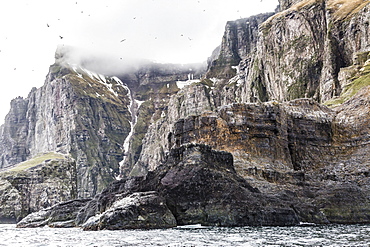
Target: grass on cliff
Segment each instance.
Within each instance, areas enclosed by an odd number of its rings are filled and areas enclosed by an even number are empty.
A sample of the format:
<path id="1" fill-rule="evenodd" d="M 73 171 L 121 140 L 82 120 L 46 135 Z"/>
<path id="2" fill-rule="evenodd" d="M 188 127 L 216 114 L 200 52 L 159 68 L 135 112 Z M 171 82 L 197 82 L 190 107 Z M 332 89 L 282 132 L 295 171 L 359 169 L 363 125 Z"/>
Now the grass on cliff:
<path id="1" fill-rule="evenodd" d="M 8 170 L 10 172 L 20 172 L 25 170 L 36 166 L 42 163 L 47 160 L 54 159 L 65 159 L 65 156 L 61 154 L 53 153 L 55 152 L 49 152 L 51 153 L 46 153 L 38 155 L 30 159 L 25 161 L 18 164 L 14 167 Z"/>
<path id="2" fill-rule="evenodd" d="M 357 13 L 366 6 L 370 2 L 367 0 L 327 0 L 326 8 L 331 11 L 334 21 L 342 20 L 348 18 Z M 309 7 L 314 4 L 322 2 L 322 0 L 303 0 L 291 6 L 289 9 L 280 12 L 274 15 L 267 20 L 265 26 L 272 20 L 280 17 L 292 11 L 300 11 L 302 8 Z"/>
<path id="3" fill-rule="evenodd" d="M 352 77 L 352 82 L 345 86 L 341 94 L 338 98 L 333 99 L 326 102 L 324 104 L 330 107 L 334 107 L 339 105 L 350 99 L 358 93 L 361 89 L 365 87 L 370 86 L 370 62 L 367 62 L 364 67 L 359 71 L 361 71 L 360 75 L 358 75 L 353 78 Z"/>
<path id="4" fill-rule="evenodd" d="M 335 14 L 333 15 L 335 20 L 341 20 L 350 17 L 358 12 L 368 4 L 369 4 L 369 0 L 328 0 L 327 7 L 330 10 Z"/>

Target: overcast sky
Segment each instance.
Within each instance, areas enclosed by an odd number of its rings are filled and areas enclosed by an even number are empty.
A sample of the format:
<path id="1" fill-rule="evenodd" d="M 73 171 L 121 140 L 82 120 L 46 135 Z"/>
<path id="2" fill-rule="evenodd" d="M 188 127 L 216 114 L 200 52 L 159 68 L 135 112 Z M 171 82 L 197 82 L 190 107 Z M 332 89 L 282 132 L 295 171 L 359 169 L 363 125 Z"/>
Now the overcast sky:
<path id="1" fill-rule="evenodd" d="M 215 47 L 220 45 L 225 25 L 228 20 L 234 20 L 265 12 L 272 12 L 278 4 L 278 0 L 103 0 L 10 0 L 0 2 L 0 125 L 10 108 L 10 100 L 18 96 L 26 97 L 32 87 L 39 87 L 43 85 L 49 66 L 54 63 L 54 54 L 58 45 L 69 45 L 93 54 L 121 58 L 139 58 L 168 63 L 186 63 L 203 62 L 210 56 Z"/>

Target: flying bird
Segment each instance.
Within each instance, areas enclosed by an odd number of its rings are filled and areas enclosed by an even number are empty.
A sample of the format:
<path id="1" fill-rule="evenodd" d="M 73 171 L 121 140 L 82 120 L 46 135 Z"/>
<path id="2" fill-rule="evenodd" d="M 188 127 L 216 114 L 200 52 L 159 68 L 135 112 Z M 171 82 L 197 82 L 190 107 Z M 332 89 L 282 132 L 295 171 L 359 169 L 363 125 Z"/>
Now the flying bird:
<path id="1" fill-rule="evenodd" d="M 64 39 L 62 38 L 64 37 L 60 36 L 59 35 L 60 39 Z"/>
<path id="2" fill-rule="evenodd" d="M 48 23 L 47 26 L 48 27 L 50 27 Z"/>
<path id="3" fill-rule="evenodd" d="M 124 39 L 119 42 L 123 42 L 127 40 L 125 39 Z"/>

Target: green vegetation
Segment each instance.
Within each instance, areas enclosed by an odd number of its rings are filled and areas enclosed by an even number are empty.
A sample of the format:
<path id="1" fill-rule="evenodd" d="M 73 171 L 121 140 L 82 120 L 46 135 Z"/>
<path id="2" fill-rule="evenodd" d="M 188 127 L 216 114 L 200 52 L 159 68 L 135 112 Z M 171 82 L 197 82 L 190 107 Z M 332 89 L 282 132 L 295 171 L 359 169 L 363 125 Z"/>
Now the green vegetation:
<path id="1" fill-rule="evenodd" d="M 200 84 L 202 84 L 209 87 L 213 87 L 214 85 L 213 81 L 209 79 L 204 79 L 200 81 Z"/>
<path id="2" fill-rule="evenodd" d="M 71 70 L 57 63 L 56 63 L 50 66 L 50 72 L 52 75 L 51 81 L 52 80 L 56 79 L 54 78 L 59 78 L 64 76 L 65 75 L 69 74 L 71 71 Z"/>
<path id="3" fill-rule="evenodd" d="M 155 112 L 155 108 L 153 103 L 150 99 L 141 105 L 135 127 L 134 133 L 131 140 L 131 152 L 133 155 L 133 160 L 130 161 L 132 166 L 138 160 L 142 147 L 142 141 L 146 133 L 150 123 L 151 118 Z"/>
<path id="4" fill-rule="evenodd" d="M 329 0 L 327 8 L 333 12 L 333 16 L 336 21 L 341 20 L 352 17 L 353 15 L 357 13 L 362 9 L 369 3 L 368 1 L 358 0 Z"/>
<path id="5" fill-rule="evenodd" d="M 42 163 L 47 160 L 56 159 L 65 159 L 65 156 L 61 154 L 53 153 L 55 152 L 49 152 L 51 153 L 46 153 L 38 155 L 26 161 L 20 163 L 16 165 L 16 166 L 9 170 L 9 172 L 20 172 L 25 171 L 25 170 L 36 166 Z"/>
<path id="6" fill-rule="evenodd" d="M 235 76 L 237 72 L 236 69 L 231 68 L 234 66 L 238 65 L 241 60 L 238 54 L 234 51 L 232 58 L 230 58 L 226 59 L 222 54 L 214 61 L 213 62 L 207 74 L 207 78 L 211 78 L 230 79 Z"/>
<path id="7" fill-rule="evenodd" d="M 330 107 L 334 107 L 339 105 L 350 99 L 355 95 L 362 89 L 365 87 L 370 86 L 370 62 L 367 62 L 359 71 L 355 76 L 350 79 L 351 83 L 350 83 L 344 87 L 340 97 L 330 100 L 324 103 L 326 105 Z"/>

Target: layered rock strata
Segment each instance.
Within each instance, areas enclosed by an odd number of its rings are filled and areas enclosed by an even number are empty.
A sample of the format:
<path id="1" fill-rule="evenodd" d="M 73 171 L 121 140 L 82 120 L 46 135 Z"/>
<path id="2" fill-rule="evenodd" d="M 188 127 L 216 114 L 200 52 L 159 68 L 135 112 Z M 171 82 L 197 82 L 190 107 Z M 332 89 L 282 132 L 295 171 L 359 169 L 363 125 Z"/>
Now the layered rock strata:
<path id="1" fill-rule="evenodd" d="M 236 32 L 236 31 L 250 28 L 250 22 L 242 20 L 228 23 L 219 54 L 218 59 L 225 61 L 221 70 L 216 63 L 211 64 L 207 78 L 212 79 L 216 85 L 222 85 L 220 96 L 222 100 L 221 105 L 235 102 L 284 101 L 307 97 L 313 98 L 319 102 L 324 102 L 339 95 L 343 89 L 339 79 L 340 69 L 356 63 L 354 58 L 357 53 L 369 51 L 370 47 L 369 32 L 369 1 L 303 0 L 305 1 L 281 1 L 282 11 L 277 13 L 255 27 L 258 32 Z M 229 70 L 234 72 L 234 76 L 230 81 L 220 80 L 225 77 L 214 78 L 214 71 L 219 71 L 224 75 Z M 250 40 L 246 46 L 236 34 L 242 33 L 243 40 Z M 224 57 L 237 57 L 238 59 L 225 60 Z M 249 47 L 255 48 L 242 53 Z M 225 98 L 224 95 L 233 95 Z"/>
<path id="2" fill-rule="evenodd" d="M 61 202 L 71 200 L 77 198 L 77 179 L 76 164 L 74 160 L 67 156 L 52 154 L 44 154 L 43 156 L 39 156 L 27 162 L 21 163 L 17 166 L 5 172 L 0 172 L 0 222 L 14 222 L 18 221 L 30 213 L 34 212 Z"/>
<path id="3" fill-rule="evenodd" d="M 166 162 L 153 172 L 149 172 L 146 177 L 138 177 L 119 181 L 89 202 L 78 214 L 76 218 L 76 225 L 80 225 L 86 230 L 109 229 L 144 228 L 156 228 L 171 227 L 178 225 L 196 224 L 224 226 L 261 225 L 292 225 L 300 223 L 298 217 L 287 199 L 279 199 L 259 193 L 258 189 L 252 187 L 244 179 L 237 175 L 234 169 L 232 155 L 226 152 L 213 151 L 209 146 L 189 144 L 176 149 L 172 149 Z M 55 209 L 49 209 L 49 212 L 45 218 L 40 219 L 38 212 L 28 216 L 17 225 L 21 226 L 31 226 L 43 221 L 45 225 L 51 220 L 47 217 L 53 213 Z M 159 200 L 158 195 L 164 198 Z"/>
<path id="4" fill-rule="evenodd" d="M 208 225 L 294 225 L 301 221 L 315 223 L 366 223 L 370 222 L 369 185 L 369 97 L 369 1 L 315 0 L 293 1 L 280 1 L 282 11 L 274 15 L 266 14 L 227 23 L 221 47 L 212 54 L 206 76 L 199 80 L 192 80 L 195 74 L 180 69 L 173 73 L 165 69 L 140 69 L 133 73 L 119 76 L 130 86 L 127 87 L 117 79 L 94 74 L 79 67 L 54 65 L 48 77 L 48 83 L 41 89 L 32 91 L 28 99 L 14 99 L 12 110 L 1 132 L 2 167 L 8 167 L 45 150 L 69 153 L 76 161 L 78 197 L 89 197 L 99 192 L 120 172 L 120 179 L 83 205 L 76 207 L 72 216 L 66 218 L 66 225 L 84 227 L 88 229 L 110 229 L 172 227 L 175 219 L 177 225 L 198 223 Z M 31 102 L 54 105 L 46 96 L 50 94 L 61 102 L 51 109 L 43 106 L 39 109 Z M 48 208 L 45 216 L 35 220 L 49 225 L 54 221 L 49 217 L 54 208 Z M 131 215 L 123 220 L 122 215 Z M 34 221 L 30 215 L 29 222 Z"/>

